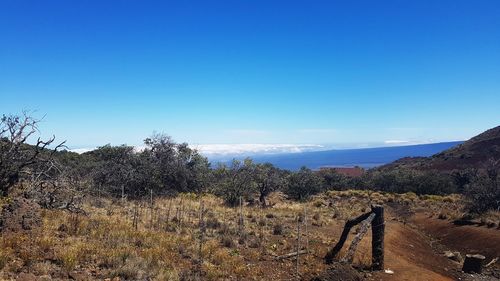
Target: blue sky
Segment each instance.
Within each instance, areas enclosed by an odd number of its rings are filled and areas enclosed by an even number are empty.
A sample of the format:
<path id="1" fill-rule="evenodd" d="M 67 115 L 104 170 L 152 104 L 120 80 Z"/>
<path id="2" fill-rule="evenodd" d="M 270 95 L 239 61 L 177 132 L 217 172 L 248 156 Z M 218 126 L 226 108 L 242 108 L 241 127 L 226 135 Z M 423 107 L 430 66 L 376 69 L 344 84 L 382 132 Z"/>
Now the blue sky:
<path id="1" fill-rule="evenodd" d="M 170 134 L 175 140 L 198 144 L 329 144 L 340 147 L 389 145 L 466 139 L 500 123 L 500 1 L 421 0 L 417 1 L 67 1 L 7 1 L 0 1 L 0 113 L 17 113 L 24 109 L 36 110 L 38 116 L 46 115 L 41 130 L 44 135 L 55 134 L 74 148 L 91 147 L 108 143 L 138 145 L 155 130 Z"/>

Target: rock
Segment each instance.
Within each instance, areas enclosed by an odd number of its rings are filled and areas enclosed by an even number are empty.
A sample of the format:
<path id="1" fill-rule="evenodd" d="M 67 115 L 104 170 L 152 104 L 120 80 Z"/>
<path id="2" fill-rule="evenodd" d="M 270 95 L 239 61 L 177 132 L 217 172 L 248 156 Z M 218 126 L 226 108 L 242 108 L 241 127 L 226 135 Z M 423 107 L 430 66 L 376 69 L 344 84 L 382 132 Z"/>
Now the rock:
<path id="1" fill-rule="evenodd" d="M 461 263 L 463 261 L 463 257 L 461 256 L 460 252 L 457 252 L 445 251 L 444 256 L 454 261 Z"/>
<path id="2" fill-rule="evenodd" d="M 485 260 L 485 256 L 477 254 L 473 255 L 471 254 L 467 254 L 464 262 L 462 270 L 466 273 L 481 273 L 484 260 Z"/>
<path id="3" fill-rule="evenodd" d="M 37 279 L 35 275 L 30 273 L 25 273 L 23 272 L 19 274 L 16 280 L 21 281 L 36 281 Z"/>
<path id="4" fill-rule="evenodd" d="M 38 277 L 38 281 L 52 281 L 52 277 L 49 275 L 43 275 Z"/>
<path id="5" fill-rule="evenodd" d="M 0 215 L 0 233 L 14 233 L 18 234 L 22 232 L 28 232 L 35 228 L 41 227 L 42 221 L 40 213 L 41 208 L 38 204 L 30 200 L 23 198 L 16 198 L 10 203 L 4 207 Z"/>

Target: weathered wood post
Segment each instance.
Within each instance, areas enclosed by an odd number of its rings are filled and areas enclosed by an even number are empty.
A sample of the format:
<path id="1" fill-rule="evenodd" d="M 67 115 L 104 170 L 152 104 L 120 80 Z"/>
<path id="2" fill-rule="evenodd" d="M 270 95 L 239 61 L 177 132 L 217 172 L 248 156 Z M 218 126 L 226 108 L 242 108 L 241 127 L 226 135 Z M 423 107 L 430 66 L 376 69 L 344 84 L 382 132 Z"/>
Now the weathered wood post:
<path id="1" fill-rule="evenodd" d="M 358 234 L 355 235 L 354 239 L 353 239 L 345 257 L 343 258 L 342 258 L 341 262 L 346 262 L 350 264 L 353 262 L 355 251 L 358 245 L 368 230 L 375 216 L 375 214 L 371 213 L 369 217 L 361 223 Z"/>
<path id="2" fill-rule="evenodd" d="M 300 229 L 300 219 L 298 215 L 297 218 L 297 241 L 296 250 L 297 254 L 296 259 L 296 276 L 297 280 L 301 280 L 301 278 L 299 272 L 299 259 L 300 253 L 299 255 L 300 249 L 300 234 L 301 236 Z"/>
<path id="3" fill-rule="evenodd" d="M 464 262 L 462 270 L 466 273 L 481 273 L 482 271 L 482 266 L 485 259 L 485 256 L 477 254 L 473 255 L 471 254 L 467 254 Z"/>
<path id="4" fill-rule="evenodd" d="M 372 213 L 373 212 L 368 212 L 370 213 L 363 214 L 358 217 L 354 219 L 348 220 L 346 222 L 340 238 L 336 245 L 329 251 L 328 251 L 324 258 L 326 264 L 332 264 L 343 246 L 348 237 L 350 231 L 352 227 L 360 223 L 369 217 Z"/>
<path id="5" fill-rule="evenodd" d="M 384 266 L 384 235 L 385 229 L 384 214 L 384 210 L 383 206 L 379 205 L 372 205 L 372 212 L 376 215 L 372 222 L 372 264 L 373 270 L 383 270 Z"/>

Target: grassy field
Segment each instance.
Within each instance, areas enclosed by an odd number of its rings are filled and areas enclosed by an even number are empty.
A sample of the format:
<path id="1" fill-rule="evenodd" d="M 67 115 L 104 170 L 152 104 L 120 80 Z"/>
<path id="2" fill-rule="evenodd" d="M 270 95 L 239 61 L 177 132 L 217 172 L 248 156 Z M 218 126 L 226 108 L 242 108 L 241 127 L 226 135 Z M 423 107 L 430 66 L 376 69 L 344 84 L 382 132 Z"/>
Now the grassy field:
<path id="1" fill-rule="evenodd" d="M 89 199 L 84 206 L 86 214 L 74 214 L 60 210 L 42 210 L 43 223 L 41 227 L 28 232 L 5 234 L 0 239 L 0 257 L 1 279 L 14 279 L 21 271 L 50 280 L 56 279 L 99 280 L 108 279 L 125 280 L 294 280 L 299 276 L 303 280 L 307 280 L 325 270 L 323 256 L 339 237 L 344 221 L 369 210 L 371 203 L 380 203 L 390 207 L 389 220 L 404 224 L 414 210 L 422 209 L 430 216 L 449 219 L 460 216 L 460 198 L 456 196 L 418 196 L 414 194 L 386 194 L 374 192 L 348 190 L 327 192 L 302 203 L 286 200 L 281 193 L 272 194 L 269 200 L 273 207 L 264 209 L 258 206 L 243 205 L 237 208 L 226 208 L 221 199 L 210 195 L 198 197 L 192 194 L 181 194 L 174 198 L 155 198 L 151 201 L 128 201 L 97 198 Z M 365 239 L 358 250 L 353 263 L 357 268 L 367 268 L 370 264 L 369 240 Z M 298 250 L 307 250 L 307 254 L 300 255 L 298 262 L 295 258 L 276 259 L 281 256 Z"/>

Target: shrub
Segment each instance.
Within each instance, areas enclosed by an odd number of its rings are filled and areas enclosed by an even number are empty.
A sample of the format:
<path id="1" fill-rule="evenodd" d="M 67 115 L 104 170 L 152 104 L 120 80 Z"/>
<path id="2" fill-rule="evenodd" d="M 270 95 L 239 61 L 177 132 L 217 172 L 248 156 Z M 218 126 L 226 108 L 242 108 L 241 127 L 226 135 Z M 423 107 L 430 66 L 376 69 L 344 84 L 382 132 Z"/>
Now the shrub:
<path id="1" fill-rule="evenodd" d="M 291 199 L 300 200 L 305 200 L 309 198 L 309 197 L 322 191 L 323 181 L 321 177 L 320 177 L 309 169 L 303 166 L 299 171 L 290 175 L 287 187 L 286 186 L 285 192 Z"/>
<path id="2" fill-rule="evenodd" d="M 273 226 L 273 235 L 282 235 L 284 231 L 284 228 L 282 224 L 280 223 L 278 223 Z"/>
<path id="3" fill-rule="evenodd" d="M 313 216 L 314 221 L 315 220 L 319 220 L 321 217 L 319 213 L 315 213 Z"/>
<path id="4" fill-rule="evenodd" d="M 317 208 L 318 208 L 322 207 L 326 205 L 324 201 L 320 200 L 316 200 L 315 202 L 314 200 L 313 206 Z"/>
<path id="5" fill-rule="evenodd" d="M 232 248 L 236 245 L 235 244 L 232 238 L 228 236 L 223 236 L 221 239 L 221 243 L 224 247 L 228 248 Z"/>
<path id="6" fill-rule="evenodd" d="M 235 207 L 239 205 L 241 199 L 246 199 L 252 197 L 256 190 L 256 184 L 254 180 L 254 163 L 248 158 L 242 162 L 237 160 L 233 160 L 230 166 L 222 164 L 216 169 L 214 171 L 215 179 L 214 190 L 215 194 L 221 196 L 224 200 L 224 201 L 228 206 Z"/>
<path id="7" fill-rule="evenodd" d="M 443 173 L 433 172 L 428 172 L 405 169 L 396 169 L 388 171 L 377 171 L 370 174 L 369 180 L 371 186 L 377 190 L 388 192 L 401 193 L 412 192 L 420 195 L 425 194 L 430 194 L 441 195 L 453 193 L 457 191 L 456 186 L 453 182 L 451 176 Z"/>
<path id="8" fill-rule="evenodd" d="M 478 214 L 482 214 L 488 211 L 493 210 L 500 210 L 500 179 L 499 175 L 498 170 L 494 169 L 489 169 L 478 174 L 478 175 L 470 184 L 465 187 L 465 196 L 467 200 L 467 208 L 469 212 Z"/>
<path id="9" fill-rule="evenodd" d="M 206 227 L 210 228 L 211 229 L 216 229 L 222 226 L 221 225 L 221 224 L 217 218 L 213 217 L 208 217 L 206 221 Z"/>
<path id="10" fill-rule="evenodd" d="M 127 258 L 123 265 L 114 270 L 114 275 L 118 276 L 127 280 L 139 280 L 146 279 L 145 276 L 147 268 L 148 268 L 147 263 L 143 258 L 135 256 Z"/>

